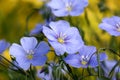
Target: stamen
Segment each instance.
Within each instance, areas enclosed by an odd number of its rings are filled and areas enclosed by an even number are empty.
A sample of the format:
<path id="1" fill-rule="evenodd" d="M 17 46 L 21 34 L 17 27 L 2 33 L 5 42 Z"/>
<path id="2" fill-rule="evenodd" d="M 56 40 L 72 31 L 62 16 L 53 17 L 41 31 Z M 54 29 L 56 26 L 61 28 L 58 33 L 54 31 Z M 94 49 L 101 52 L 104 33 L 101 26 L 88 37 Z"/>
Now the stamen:
<path id="1" fill-rule="evenodd" d="M 72 9 L 71 3 L 67 3 L 66 6 L 66 10 L 70 12 Z"/>
<path id="2" fill-rule="evenodd" d="M 88 62 L 88 56 L 81 56 L 81 64 L 86 65 Z"/>
<path id="3" fill-rule="evenodd" d="M 33 59 L 34 50 L 33 52 L 33 50 L 29 50 L 28 52 L 27 50 L 27 57 L 29 60 Z"/>
<path id="4" fill-rule="evenodd" d="M 60 36 L 58 39 L 58 40 L 59 43 L 63 44 L 64 42 L 64 38 L 63 40 Z"/>
<path id="5" fill-rule="evenodd" d="M 120 32 L 120 23 L 119 21 L 116 25 L 117 31 Z"/>

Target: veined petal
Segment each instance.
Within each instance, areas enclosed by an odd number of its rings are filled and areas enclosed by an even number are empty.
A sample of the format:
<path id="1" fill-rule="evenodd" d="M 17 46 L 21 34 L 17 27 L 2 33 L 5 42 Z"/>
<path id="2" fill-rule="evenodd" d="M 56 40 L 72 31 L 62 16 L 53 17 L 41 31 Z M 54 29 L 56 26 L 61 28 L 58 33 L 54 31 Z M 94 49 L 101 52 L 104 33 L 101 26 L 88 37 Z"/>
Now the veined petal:
<path id="1" fill-rule="evenodd" d="M 50 43 L 54 49 L 57 55 L 63 55 L 64 54 L 66 50 L 65 51 L 65 46 L 57 42 L 50 42 Z"/>
<path id="2" fill-rule="evenodd" d="M 28 60 L 27 59 L 25 56 L 20 56 L 16 58 L 16 62 L 17 61 L 19 66 L 25 70 L 28 70 L 30 66 L 31 62 Z"/>
<path id="3" fill-rule="evenodd" d="M 10 54 L 11 55 L 12 55 L 17 58 L 18 57 L 25 56 L 26 54 L 26 53 L 23 48 L 19 45 L 15 43 L 13 43 L 9 50 Z"/>
<path id="4" fill-rule="evenodd" d="M 85 45 L 81 47 L 79 51 L 79 54 L 82 55 L 89 55 L 89 56 L 93 55 L 96 51 L 96 47 L 92 46 L 85 46 Z"/>
<path id="5" fill-rule="evenodd" d="M 78 54 L 71 54 L 67 56 L 64 60 L 66 63 L 74 67 L 79 68 L 81 66 L 80 63 L 80 55 Z"/>
<path id="6" fill-rule="evenodd" d="M 52 10 L 52 12 L 53 12 L 55 16 L 61 17 L 64 16 L 68 16 L 69 14 L 69 12 L 68 11 L 64 9 L 59 9 L 61 10 Z"/>
<path id="7" fill-rule="evenodd" d="M 70 28 L 70 26 L 68 22 L 63 20 L 61 20 L 54 22 L 50 22 L 49 26 L 53 29 L 52 30 L 56 32 L 58 34 L 63 33 L 67 32 L 65 31 Z"/>
<path id="8" fill-rule="evenodd" d="M 30 50 L 33 50 L 36 46 L 38 42 L 37 41 L 35 37 L 23 37 L 23 39 L 22 37 L 20 41 L 22 46 L 26 51 Z"/>
<path id="9" fill-rule="evenodd" d="M 115 26 L 110 25 L 105 23 L 102 23 L 98 26 L 102 29 L 105 30 L 110 34 L 114 36 L 120 36 L 120 32 L 117 31 L 115 27 Z"/>
<path id="10" fill-rule="evenodd" d="M 33 66 L 40 66 L 44 65 L 47 59 L 47 57 L 46 56 L 42 56 L 38 54 L 34 55 L 34 56 L 31 62 Z"/>
<path id="11" fill-rule="evenodd" d="M 78 16 L 83 13 L 84 9 L 85 8 L 82 8 L 78 9 L 73 9 L 69 14 L 72 16 Z"/>
<path id="12" fill-rule="evenodd" d="M 35 50 L 35 54 L 38 55 L 43 55 L 47 54 L 50 49 L 50 48 L 46 42 L 42 41 L 43 42 L 40 42 Z"/>
<path id="13" fill-rule="evenodd" d="M 97 55 L 93 55 L 90 59 L 89 64 L 89 66 L 93 68 L 98 66 Z"/>
<path id="14" fill-rule="evenodd" d="M 104 23 L 108 24 L 112 26 L 116 25 L 115 24 L 114 20 L 111 18 L 105 18 L 101 21 Z"/>
<path id="15" fill-rule="evenodd" d="M 66 51 L 68 54 L 72 54 L 80 51 L 78 50 L 84 45 L 82 41 L 81 43 L 80 40 L 72 39 L 70 40 L 65 43 Z"/>
<path id="16" fill-rule="evenodd" d="M 69 39 L 74 38 L 75 39 L 79 39 L 77 38 L 81 39 L 80 38 L 82 39 L 78 30 L 76 27 L 71 27 L 67 29 L 65 29 L 66 38 Z"/>
<path id="17" fill-rule="evenodd" d="M 114 30 L 116 28 L 114 26 L 109 24 L 104 23 L 100 23 L 102 24 L 99 24 L 99 26 L 101 29 L 109 31 L 110 30 Z"/>
<path id="18" fill-rule="evenodd" d="M 44 26 L 43 28 L 43 32 L 46 37 L 51 41 L 57 41 L 57 34 L 53 31 L 47 27 Z"/>
<path id="19" fill-rule="evenodd" d="M 83 8 L 87 6 L 88 4 L 88 0 L 71 0 L 73 4 L 73 8 Z"/>
<path id="20" fill-rule="evenodd" d="M 47 5 L 53 9 L 60 9 L 65 7 L 64 3 L 62 2 L 64 1 L 58 0 L 51 0 Z"/>

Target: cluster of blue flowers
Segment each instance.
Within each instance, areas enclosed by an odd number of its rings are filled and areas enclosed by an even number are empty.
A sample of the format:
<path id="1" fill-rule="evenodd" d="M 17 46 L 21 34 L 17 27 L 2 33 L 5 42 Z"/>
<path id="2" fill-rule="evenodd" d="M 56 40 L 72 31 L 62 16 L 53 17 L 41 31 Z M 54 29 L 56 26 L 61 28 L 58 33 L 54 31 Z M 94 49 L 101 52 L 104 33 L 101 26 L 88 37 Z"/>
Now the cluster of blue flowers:
<path id="1" fill-rule="evenodd" d="M 4 53 L 2 52 L 9 47 L 9 51 L 11 56 L 13 56 L 18 64 L 16 65 L 18 66 L 24 70 L 29 70 L 31 66 L 44 66 L 46 64 L 47 58 L 46 54 L 54 49 L 55 54 L 57 57 L 61 57 L 62 55 L 62 60 L 67 67 L 67 69 L 69 65 L 76 68 L 95 68 L 98 66 L 100 66 L 101 62 L 107 60 L 107 55 L 103 52 L 102 52 L 98 54 L 98 52 L 95 46 L 89 46 L 85 44 L 81 36 L 79 31 L 76 27 L 72 27 L 68 21 L 63 20 L 60 20 L 56 21 L 50 21 L 48 25 L 41 24 L 37 24 L 35 28 L 35 29 L 30 32 L 29 37 L 22 37 L 20 40 L 20 44 L 13 43 L 10 47 L 10 44 L 3 40 L 0 41 L 0 53 Z M 73 16 L 79 16 L 82 12 L 83 14 L 84 8 L 88 5 L 88 1 L 86 0 L 52 0 L 46 4 L 46 7 L 48 7 L 51 9 L 52 15 L 56 16 L 54 17 Z M 120 17 L 114 16 L 110 18 L 104 18 L 99 26 L 102 29 L 106 31 L 113 36 L 120 36 Z M 35 37 L 32 37 L 39 34 L 43 34 L 46 39 L 47 37 L 48 43 L 44 41 L 40 41 L 39 44 L 37 40 Z M 52 74 L 51 70 L 52 70 L 50 66 L 49 67 L 49 73 L 50 72 L 48 76 L 44 73 L 39 71 L 38 75 L 42 75 L 41 79 L 42 78 L 44 77 L 44 79 L 49 80 L 51 80 L 50 75 L 51 74 Z M 102 67 L 106 74 L 106 78 L 108 76 L 107 72 L 105 68 L 109 69 L 110 72 L 111 68 L 106 68 L 108 67 L 109 64 L 106 64 L 107 66 L 103 66 Z M 111 65 L 110 67 L 114 67 L 110 64 Z M 52 48 L 49 47 L 51 46 Z"/>

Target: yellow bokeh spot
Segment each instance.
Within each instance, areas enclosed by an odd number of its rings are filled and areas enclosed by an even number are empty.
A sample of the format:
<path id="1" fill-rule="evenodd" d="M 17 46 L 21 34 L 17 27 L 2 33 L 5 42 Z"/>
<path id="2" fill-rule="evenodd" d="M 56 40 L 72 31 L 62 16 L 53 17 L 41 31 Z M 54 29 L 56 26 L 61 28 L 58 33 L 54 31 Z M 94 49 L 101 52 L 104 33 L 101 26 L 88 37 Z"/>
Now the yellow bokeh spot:
<path id="1" fill-rule="evenodd" d="M 64 40 L 62 38 L 58 38 L 58 42 L 62 44 L 64 43 Z"/>

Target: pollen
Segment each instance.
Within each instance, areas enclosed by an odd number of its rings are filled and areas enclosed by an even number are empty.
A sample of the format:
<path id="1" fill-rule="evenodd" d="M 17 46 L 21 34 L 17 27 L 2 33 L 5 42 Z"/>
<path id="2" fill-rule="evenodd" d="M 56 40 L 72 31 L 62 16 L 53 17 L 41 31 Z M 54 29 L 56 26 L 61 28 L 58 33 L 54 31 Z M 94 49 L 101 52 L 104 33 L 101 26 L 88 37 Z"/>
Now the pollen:
<path id="1" fill-rule="evenodd" d="M 32 50 L 28 50 L 27 53 L 27 59 L 32 60 L 30 59 L 34 59 L 33 58 L 34 51 Z"/>
<path id="2" fill-rule="evenodd" d="M 28 54 L 27 57 L 29 60 L 33 59 L 33 55 L 32 54 Z"/>
<path id="3" fill-rule="evenodd" d="M 72 10 L 71 6 L 67 6 L 66 9 L 66 10 L 70 12 Z"/>
<path id="4" fill-rule="evenodd" d="M 81 64 L 86 65 L 88 62 L 88 56 L 81 56 Z"/>
<path id="5" fill-rule="evenodd" d="M 64 39 L 60 38 L 58 38 L 58 42 L 62 44 L 64 43 Z"/>
<path id="6" fill-rule="evenodd" d="M 70 12 L 71 10 L 72 12 L 72 8 L 71 3 L 67 3 L 66 6 L 66 10 Z"/>
<path id="7" fill-rule="evenodd" d="M 81 64 L 86 65 L 88 63 L 86 61 L 82 61 Z"/>

